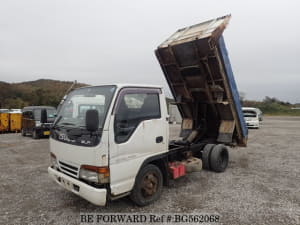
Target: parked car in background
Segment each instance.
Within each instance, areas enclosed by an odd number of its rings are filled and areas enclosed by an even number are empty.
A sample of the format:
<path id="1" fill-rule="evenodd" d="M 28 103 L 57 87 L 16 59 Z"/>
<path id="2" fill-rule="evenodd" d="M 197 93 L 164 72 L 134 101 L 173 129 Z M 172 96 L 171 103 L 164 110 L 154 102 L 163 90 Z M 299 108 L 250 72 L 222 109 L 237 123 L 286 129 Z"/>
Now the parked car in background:
<path id="1" fill-rule="evenodd" d="M 259 128 L 260 119 L 259 118 L 259 112 L 257 108 L 245 107 L 242 108 L 242 109 L 246 123 L 248 128 Z"/>
<path id="2" fill-rule="evenodd" d="M 263 115 L 262 111 L 258 108 L 256 108 L 258 114 L 259 120 L 259 121 L 263 121 Z"/>
<path id="3" fill-rule="evenodd" d="M 37 139 L 43 136 L 49 136 L 50 134 L 50 128 L 55 119 L 56 111 L 55 107 L 47 106 L 30 106 L 28 107 L 24 107 L 22 111 L 22 128 L 21 132 L 22 136 L 26 136 L 28 134 L 32 135 L 33 139 Z"/>

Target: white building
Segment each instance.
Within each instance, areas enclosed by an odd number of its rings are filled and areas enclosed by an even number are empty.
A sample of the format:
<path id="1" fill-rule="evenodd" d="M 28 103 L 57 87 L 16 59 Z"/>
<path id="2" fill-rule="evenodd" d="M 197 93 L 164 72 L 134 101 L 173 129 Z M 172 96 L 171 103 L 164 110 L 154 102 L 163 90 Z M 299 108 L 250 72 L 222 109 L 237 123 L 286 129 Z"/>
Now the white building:
<path id="1" fill-rule="evenodd" d="M 169 104 L 169 117 L 170 115 L 169 122 L 172 123 L 177 124 L 182 122 L 182 118 L 179 111 L 177 106 L 172 104 Z"/>

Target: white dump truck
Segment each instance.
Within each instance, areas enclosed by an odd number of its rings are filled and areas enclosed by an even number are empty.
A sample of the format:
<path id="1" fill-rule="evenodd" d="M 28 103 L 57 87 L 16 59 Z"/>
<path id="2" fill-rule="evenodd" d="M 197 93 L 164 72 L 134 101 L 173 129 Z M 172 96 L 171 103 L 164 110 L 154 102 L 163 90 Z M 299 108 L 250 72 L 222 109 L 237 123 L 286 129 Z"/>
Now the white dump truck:
<path id="1" fill-rule="evenodd" d="M 160 197 L 164 185 L 168 185 L 170 179 L 176 179 L 191 172 L 205 169 L 217 172 L 224 172 L 227 166 L 229 156 L 227 147 L 246 146 L 247 138 L 247 130 L 241 109 L 237 88 L 234 79 L 222 34 L 231 16 L 225 16 L 179 30 L 159 46 L 155 52 L 182 117 L 181 140 L 169 140 L 169 119 L 164 92 L 161 86 L 122 84 L 83 87 L 72 91 L 63 99 L 55 122 L 51 130 L 50 145 L 51 165 L 48 169 L 49 175 L 57 184 L 96 205 L 103 206 L 109 201 L 129 195 L 136 204 L 142 206 L 152 203 Z"/>

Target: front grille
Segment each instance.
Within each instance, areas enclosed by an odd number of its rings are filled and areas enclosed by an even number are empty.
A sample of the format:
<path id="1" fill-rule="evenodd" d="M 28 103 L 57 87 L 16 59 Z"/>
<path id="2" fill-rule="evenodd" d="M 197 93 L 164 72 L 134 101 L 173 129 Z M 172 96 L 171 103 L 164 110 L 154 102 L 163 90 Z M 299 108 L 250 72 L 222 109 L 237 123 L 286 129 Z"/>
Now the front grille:
<path id="1" fill-rule="evenodd" d="M 63 172 L 73 177 L 77 178 L 78 176 L 78 167 L 69 164 L 61 161 L 59 161 L 59 166 L 62 172 Z"/>

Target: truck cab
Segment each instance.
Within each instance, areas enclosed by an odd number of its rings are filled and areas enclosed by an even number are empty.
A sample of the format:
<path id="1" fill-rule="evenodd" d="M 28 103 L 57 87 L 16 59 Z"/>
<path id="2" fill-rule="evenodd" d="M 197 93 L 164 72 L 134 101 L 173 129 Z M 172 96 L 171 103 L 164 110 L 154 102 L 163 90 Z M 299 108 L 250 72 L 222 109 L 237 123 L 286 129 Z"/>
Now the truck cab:
<path id="1" fill-rule="evenodd" d="M 105 86 L 85 87 L 73 91 L 64 100 L 51 133 L 50 144 L 52 165 L 48 168 L 49 173 L 57 183 L 97 205 L 105 205 L 107 197 L 114 198 L 128 194 L 134 186 L 136 177 L 142 166 L 149 159 L 162 156 L 168 149 L 169 138 L 168 117 L 164 94 L 161 87 L 155 86 L 127 85 L 107 85 Z"/>

